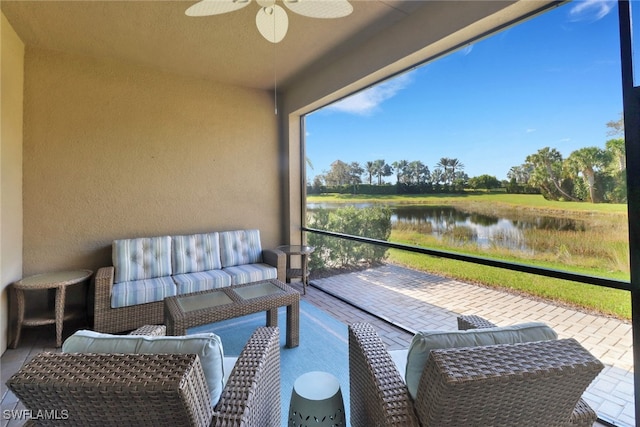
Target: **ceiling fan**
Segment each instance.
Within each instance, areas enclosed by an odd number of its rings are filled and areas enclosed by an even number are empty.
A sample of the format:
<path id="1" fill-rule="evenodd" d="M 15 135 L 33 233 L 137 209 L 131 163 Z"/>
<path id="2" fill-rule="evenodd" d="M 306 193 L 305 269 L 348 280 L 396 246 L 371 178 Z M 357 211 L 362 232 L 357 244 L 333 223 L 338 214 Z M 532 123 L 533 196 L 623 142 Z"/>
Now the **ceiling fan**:
<path id="1" fill-rule="evenodd" d="M 256 26 L 263 37 L 273 43 L 279 43 L 285 36 L 288 29 L 288 17 L 284 8 L 277 4 L 275 0 L 255 0 L 260 7 L 256 17 Z M 353 7 L 348 0 L 282 0 L 285 6 L 292 12 L 311 18 L 338 18 L 346 16 L 352 13 Z M 227 13 L 242 9 L 249 4 L 252 0 L 202 0 L 188 8 L 184 13 L 188 16 L 208 16 Z"/>

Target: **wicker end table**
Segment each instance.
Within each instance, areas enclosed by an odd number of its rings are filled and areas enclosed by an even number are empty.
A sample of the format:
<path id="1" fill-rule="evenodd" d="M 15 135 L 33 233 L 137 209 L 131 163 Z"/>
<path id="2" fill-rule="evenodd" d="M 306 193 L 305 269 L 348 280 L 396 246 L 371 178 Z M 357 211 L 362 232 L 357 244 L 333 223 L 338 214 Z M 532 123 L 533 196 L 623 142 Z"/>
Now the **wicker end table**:
<path id="1" fill-rule="evenodd" d="M 192 293 L 165 298 L 165 324 L 167 328 L 167 335 L 185 335 L 187 329 L 193 327 L 260 312 L 266 311 L 266 326 L 278 326 L 278 308 L 286 305 L 286 346 L 290 348 L 299 346 L 299 305 L 300 293 L 289 286 L 277 280 L 270 280 Z"/>
<path id="2" fill-rule="evenodd" d="M 276 248 L 285 253 L 287 257 L 287 273 L 286 271 L 287 282 L 294 278 L 301 278 L 303 285 L 303 293 L 306 294 L 306 288 L 308 284 L 309 271 L 308 270 L 308 257 L 315 251 L 315 247 L 304 245 L 283 245 Z M 291 267 L 291 256 L 299 255 L 301 258 L 301 268 L 297 269 Z"/>
<path id="3" fill-rule="evenodd" d="M 80 315 L 82 313 L 72 312 L 65 314 L 65 307 L 66 289 L 68 286 L 81 283 L 90 278 L 93 272 L 89 270 L 79 270 L 77 271 L 68 271 L 40 274 L 24 278 L 14 283 L 13 287 L 16 297 L 18 313 L 16 329 L 11 348 L 16 348 L 18 344 L 23 326 L 38 326 L 52 324 L 56 324 L 56 346 L 60 347 L 62 343 L 62 333 L 64 321 Z M 55 312 L 53 317 L 49 314 L 33 314 L 25 318 L 25 291 L 47 290 L 49 289 L 56 289 L 55 304 Z"/>

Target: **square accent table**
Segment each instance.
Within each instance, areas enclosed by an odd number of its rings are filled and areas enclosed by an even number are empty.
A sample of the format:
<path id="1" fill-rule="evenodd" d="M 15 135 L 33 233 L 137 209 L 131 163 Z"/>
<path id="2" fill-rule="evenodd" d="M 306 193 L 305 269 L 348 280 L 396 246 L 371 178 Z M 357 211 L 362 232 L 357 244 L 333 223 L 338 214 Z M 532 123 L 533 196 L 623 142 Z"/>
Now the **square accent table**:
<path id="1" fill-rule="evenodd" d="M 165 298 L 165 321 L 168 335 L 185 335 L 188 328 L 216 322 L 259 312 L 266 311 L 266 326 L 278 326 L 278 307 L 287 306 L 286 335 L 286 346 L 290 348 L 299 346 L 299 292 L 278 280 L 270 280 L 192 293 Z"/>

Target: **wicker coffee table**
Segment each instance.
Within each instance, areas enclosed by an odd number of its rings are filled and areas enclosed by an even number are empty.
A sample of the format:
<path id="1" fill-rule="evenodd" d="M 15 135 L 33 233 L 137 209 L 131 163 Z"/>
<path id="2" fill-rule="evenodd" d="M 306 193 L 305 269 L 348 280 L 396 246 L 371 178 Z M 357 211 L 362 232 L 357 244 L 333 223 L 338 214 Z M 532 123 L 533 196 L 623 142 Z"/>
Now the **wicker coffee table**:
<path id="1" fill-rule="evenodd" d="M 169 297 L 164 300 L 165 306 L 165 321 L 168 335 L 185 335 L 187 328 L 193 327 L 260 312 L 266 311 L 266 326 L 278 326 L 278 307 L 287 306 L 286 337 L 286 347 L 295 347 L 299 346 L 299 292 L 276 279 L 264 281 Z"/>

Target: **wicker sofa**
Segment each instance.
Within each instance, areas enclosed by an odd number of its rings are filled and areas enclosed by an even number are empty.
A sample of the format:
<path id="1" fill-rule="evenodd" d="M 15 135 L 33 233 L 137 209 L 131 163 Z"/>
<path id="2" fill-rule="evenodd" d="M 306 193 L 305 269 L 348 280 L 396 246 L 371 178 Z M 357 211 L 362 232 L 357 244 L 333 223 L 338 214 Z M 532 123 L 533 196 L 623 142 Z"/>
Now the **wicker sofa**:
<path id="1" fill-rule="evenodd" d="M 498 426 L 502 425 L 533 426 L 592 426 L 596 419 L 596 413 L 580 398 L 584 391 L 604 366 L 574 339 L 552 339 L 544 341 L 431 350 L 421 375 L 415 400 L 411 396 L 401 371 L 372 326 L 366 323 L 357 323 L 349 326 L 349 355 L 351 422 L 353 427 L 370 426 Z M 489 322 L 474 317 L 458 321 L 467 329 L 480 325 L 488 328 Z"/>
<path id="2" fill-rule="evenodd" d="M 286 254 L 277 250 L 262 250 L 259 229 L 229 231 L 177 236 L 164 236 L 115 240 L 112 245 L 112 266 L 100 268 L 95 277 L 94 318 L 94 331 L 115 333 L 132 330 L 146 324 L 159 324 L 164 322 L 164 298 L 171 296 L 269 279 L 286 280 Z"/>
<path id="3" fill-rule="evenodd" d="M 103 426 L 248 426 L 275 426 L 280 424 L 280 355 L 278 327 L 261 327 L 254 332 L 238 358 L 216 405 L 212 408 L 209 392 L 199 357 L 195 354 L 121 354 L 39 353 L 8 380 L 7 385 L 33 415 L 28 425 Z"/>

